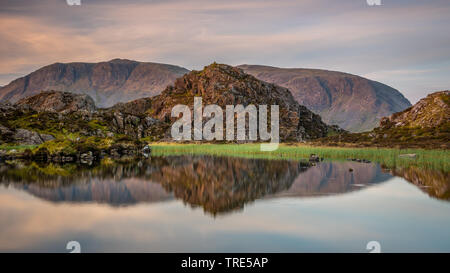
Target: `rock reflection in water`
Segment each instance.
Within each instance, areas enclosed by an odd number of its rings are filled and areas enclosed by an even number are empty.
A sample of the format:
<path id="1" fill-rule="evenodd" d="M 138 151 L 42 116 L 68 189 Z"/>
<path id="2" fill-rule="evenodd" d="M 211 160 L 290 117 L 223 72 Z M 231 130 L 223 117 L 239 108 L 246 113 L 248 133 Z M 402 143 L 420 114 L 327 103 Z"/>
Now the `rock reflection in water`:
<path id="1" fill-rule="evenodd" d="M 245 204 L 264 197 L 295 196 L 313 196 L 343 193 L 361 189 L 369 185 L 387 180 L 391 175 L 383 172 L 378 165 L 353 162 L 322 162 L 313 166 L 306 162 L 282 160 L 250 159 L 231 157 L 193 156 L 170 156 L 166 157 L 153 157 L 144 161 L 116 164 L 104 164 L 86 169 L 78 165 L 66 165 L 62 166 L 52 165 L 40 166 L 34 163 L 28 164 L 4 165 L 0 166 L 0 180 L 3 185 L 8 185 L 26 191 L 35 196 L 54 202 L 89 202 L 106 203 L 112 205 L 127 205 L 143 202 L 159 202 L 176 198 L 193 207 L 202 207 L 204 211 L 213 215 L 242 209 Z"/>
<path id="2" fill-rule="evenodd" d="M 450 201 L 450 177 L 448 171 L 447 173 L 443 171 L 426 169 L 415 166 L 411 166 L 409 167 L 399 167 L 391 169 L 385 168 L 384 167 L 384 171 L 389 172 L 393 175 L 401 177 L 420 188 L 424 192 L 430 196 L 442 200 Z"/>

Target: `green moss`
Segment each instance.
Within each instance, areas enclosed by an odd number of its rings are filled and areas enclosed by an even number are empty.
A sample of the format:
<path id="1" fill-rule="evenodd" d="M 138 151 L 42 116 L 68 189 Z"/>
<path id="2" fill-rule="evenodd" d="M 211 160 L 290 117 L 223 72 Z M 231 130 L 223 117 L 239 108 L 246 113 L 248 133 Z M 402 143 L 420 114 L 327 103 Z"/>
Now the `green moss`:
<path id="1" fill-rule="evenodd" d="M 94 119 L 90 121 L 86 124 L 92 129 L 95 130 L 107 131 L 108 129 L 107 125 L 103 122 L 100 121 L 96 119 Z"/>
<path id="2" fill-rule="evenodd" d="M 42 144 L 36 149 L 35 148 L 36 152 L 39 149 L 43 148 L 47 149 L 50 154 L 61 153 L 63 153 L 67 155 L 72 155 L 77 153 L 77 151 L 74 147 L 74 142 L 68 139 L 54 139 L 56 140 L 49 141 Z"/>
<path id="3" fill-rule="evenodd" d="M 32 113 L 26 113 L 16 117 L 16 118 L 7 122 L 7 127 L 12 128 L 20 128 L 32 130 L 42 134 L 49 134 L 54 136 L 55 138 L 62 139 L 68 138 L 74 140 L 82 135 L 80 132 L 85 132 L 88 134 L 94 134 L 99 130 L 105 133 L 108 131 L 107 123 L 98 119 L 87 120 L 78 113 L 73 113 L 65 115 L 61 118 L 57 113 L 44 112 L 40 113 L 30 112 Z"/>

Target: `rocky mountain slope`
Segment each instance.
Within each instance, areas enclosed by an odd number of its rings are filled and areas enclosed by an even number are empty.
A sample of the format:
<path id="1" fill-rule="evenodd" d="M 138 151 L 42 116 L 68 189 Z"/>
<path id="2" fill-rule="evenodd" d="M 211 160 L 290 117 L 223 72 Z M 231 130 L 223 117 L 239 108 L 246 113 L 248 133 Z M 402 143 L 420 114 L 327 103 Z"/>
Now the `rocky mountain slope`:
<path id="1" fill-rule="evenodd" d="M 321 143 L 332 144 L 350 144 L 371 146 L 414 147 L 418 147 L 450 149 L 450 90 L 430 94 L 411 107 L 403 111 L 381 119 L 380 126 L 370 132 L 350 134 L 346 134 L 325 138 L 320 140 Z"/>
<path id="2" fill-rule="evenodd" d="M 228 105 L 242 104 L 246 106 L 250 104 L 259 105 L 279 105 L 280 121 L 280 141 L 300 141 L 318 138 L 340 130 L 339 128 L 325 124 L 320 117 L 297 103 L 287 89 L 261 81 L 250 75 L 246 74 L 240 69 L 225 65 L 215 63 L 199 71 L 193 71 L 178 79 L 174 84 L 169 86 L 159 95 L 149 98 L 144 98 L 125 103 L 121 103 L 109 108 L 96 108 L 92 99 L 88 96 L 56 91 L 43 92 L 33 96 L 20 100 L 15 105 L 0 103 L 0 129 L 6 133 L 1 135 L 0 142 L 20 144 L 41 144 L 45 139 L 56 138 L 55 143 L 59 143 L 59 148 L 53 150 L 74 152 L 80 149 L 91 148 L 97 150 L 121 141 L 138 141 L 144 137 L 146 141 L 163 140 L 171 141 L 171 126 L 178 118 L 171 118 L 171 109 L 178 104 L 184 104 L 193 108 L 194 96 L 202 96 L 204 106 L 215 103 L 224 109 Z M 18 132 L 25 133 L 35 135 L 34 139 L 24 139 L 17 136 Z"/>
<path id="3" fill-rule="evenodd" d="M 91 96 L 99 107 L 108 107 L 120 102 L 124 102 L 139 98 L 153 96 L 159 94 L 167 85 L 172 84 L 175 79 L 188 72 L 188 70 L 178 66 L 155 63 L 141 62 L 119 59 L 115 59 L 107 62 L 93 63 L 56 63 L 42 68 L 24 77 L 15 80 L 5 86 L 0 88 L 0 101 L 6 101 L 7 100 L 14 103 L 22 98 L 34 95 L 42 91 L 53 90 L 65 91 L 80 94 L 85 94 Z"/>
<path id="4" fill-rule="evenodd" d="M 178 118 L 171 118 L 171 109 L 178 104 L 188 105 L 192 110 L 195 96 L 202 97 L 203 105 L 216 104 L 225 109 L 226 105 L 236 105 L 241 104 L 245 106 L 250 104 L 259 105 L 279 105 L 280 117 L 280 139 L 286 141 L 301 141 L 325 136 L 330 132 L 340 128 L 327 126 L 319 116 L 311 112 L 304 106 L 297 103 L 288 89 L 259 80 L 252 76 L 245 73 L 240 69 L 228 65 L 215 63 L 206 67 L 201 71 L 193 71 L 176 80 L 173 86 L 169 86 L 159 95 L 152 98 L 146 98 L 123 104 L 118 105 L 113 108 L 122 112 L 133 114 L 148 112 L 152 118 L 172 123 Z"/>
<path id="5" fill-rule="evenodd" d="M 290 69 L 256 65 L 241 65 L 240 67 L 247 73 L 252 75 L 259 79 L 288 88 L 298 102 L 322 117 L 327 124 L 335 124 L 346 130 L 354 132 L 361 132 L 370 130 L 377 126 L 380 119 L 393 113 L 401 111 L 411 106 L 410 102 L 397 90 L 381 83 L 346 73 L 331 71 L 312 69 L 306 69 L 294 68 Z"/>
<path id="6" fill-rule="evenodd" d="M 388 117 L 383 118 L 380 123 L 380 127 L 383 129 L 407 127 L 412 128 L 436 128 L 450 125 L 450 91 L 446 91 L 436 92 L 428 95 L 427 97 L 422 99 L 413 106 L 401 112 L 396 113 Z"/>
<path id="7" fill-rule="evenodd" d="M 320 115 L 327 124 L 335 124 L 345 129 L 356 132 L 370 130 L 376 126 L 380 118 L 403 110 L 412 105 L 397 90 L 380 83 L 345 73 L 311 69 L 288 69 L 254 65 L 243 65 L 239 67 L 247 73 L 267 82 L 276 84 L 289 89 L 298 103 Z M 23 98 L 31 96 L 43 91 L 55 90 L 90 95 L 98 107 L 110 107 L 120 102 L 128 102 L 136 99 L 158 95 L 169 85 L 190 70 L 181 67 L 164 64 L 140 62 L 121 59 L 115 59 L 110 61 L 97 63 L 56 63 L 42 68 L 24 77 L 15 80 L 9 84 L 0 88 L 0 101 L 9 101 L 13 103 Z"/>

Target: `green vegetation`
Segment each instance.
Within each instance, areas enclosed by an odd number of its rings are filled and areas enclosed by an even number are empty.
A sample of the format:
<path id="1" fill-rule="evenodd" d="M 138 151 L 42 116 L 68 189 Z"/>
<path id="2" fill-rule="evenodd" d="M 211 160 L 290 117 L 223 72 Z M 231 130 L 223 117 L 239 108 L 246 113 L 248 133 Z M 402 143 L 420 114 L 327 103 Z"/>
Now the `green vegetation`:
<path id="1" fill-rule="evenodd" d="M 4 150 L 8 151 L 12 150 L 21 151 L 29 149 L 32 150 L 39 146 L 37 145 L 13 145 L 4 144 L 0 145 L 0 150 Z"/>
<path id="2" fill-rule="evenodd" d="M 372 132 L 356 133 L 346 133 L 341 135 L 335 134 L 316 140 L 316 144 L 331 146 L 345 146 L 368 147 L 388 147 L 400 149 L 405 148 L 411 148 L 416 147 L 432 149 L 448 149 L 450 141 L 449 137 L 450 133 L 450 122 L 447 122 L 438 127 L 430 127 L 426 128 L 416 127 L 405 127 L 382 129 L 384 128 L 375 128 Z"/>
<path id="3" fill-rule="evenodd" d="M 71 140 L 84 135 L 94 135 L 101 131 L 104 135 L 109 130 L 106 123 L 97 119 L 90 119 L 92 120 L 85 119 L 78 113 L 71 113 L 66 115 L 61 119 L 58 113 L 46 112 L 37 113 L 33 111 L 31 112 L 22 113 L 14 119 L 8 120 L 5 125 L 9 128 L 21 128 L 31 130 L 43 134 L 49 134 L 58 139 L 71 139 Z"/>
<path id="4" fill-rule="evenodd" d="M 260 151 L 260 144 L 160 144 L 156 143 L 152 145 L 152 155 L 174 155 L 189 154 L 198 155 L 205 154 L 209 155 L 230 156 L 275 159 L 307 160 L 311 154 L 315 154 L 327 160 L 331 159 L 336 160 L 346 160 L 350 158 L 367 159 L 384 165 L 391 168 L 398 167 L 418 166 L 424 168 L 440 170 L 446 172 L 450 171 L 450 152 L 446 150 L 405 149 L 377 148 L 342 148 L 334 147 L 302 146 L 295 145 L 281 144 L 278 150 L 271 152 L 266 152 Z M 401 154 L 417 154 L 416 158 L 402 158 L 398 156 Z"/>
<path id="5" fill-rule="evenodd" d="M 74 155 L 78 153 L 78 152 L 95 151 L 107 149 L 117 141 L 113 138 L 107 137 L 102 137 L 93 136 L 89 137 L 81 138 L 77 140 L 72 140 L 68 138 L 60 139 L 54 139 L 56 140 L 46 142 L 40 145 L 39 148 L 46 148 L 50 154 L 61 153 L 68 155 Z"/>

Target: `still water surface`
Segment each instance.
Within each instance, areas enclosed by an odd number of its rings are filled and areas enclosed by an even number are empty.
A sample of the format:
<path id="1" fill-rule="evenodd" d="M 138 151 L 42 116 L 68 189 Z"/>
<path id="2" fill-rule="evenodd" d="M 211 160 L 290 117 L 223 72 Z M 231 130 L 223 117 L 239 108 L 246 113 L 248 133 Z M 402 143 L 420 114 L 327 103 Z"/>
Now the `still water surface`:
<path id="1" fill-rule="evenodd" d="M 315 164 L 296 161 L 204 156 L 153 157 L 144 161 L 84 167 L 77 165 L 39 165 L 35 163 L 0 164 L 0 252 L 66 252 L 66 242 L 74 240 L 81 243 L 82 252 L 343 252 L 368 252 L 365 247 L 369 241 L 379 241 L 382 252 L 450 252 L 450 185 L 448 173 L 412 168 L 389 170 L 377 164 L 340 161 L 326 161 Z"/>

